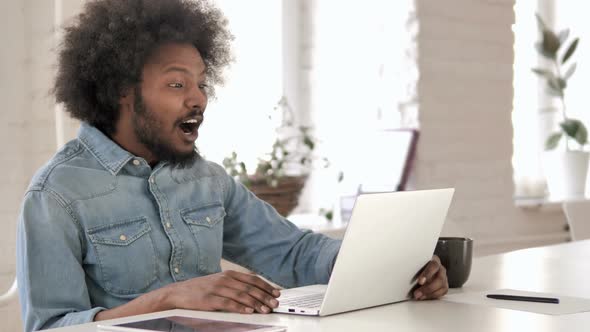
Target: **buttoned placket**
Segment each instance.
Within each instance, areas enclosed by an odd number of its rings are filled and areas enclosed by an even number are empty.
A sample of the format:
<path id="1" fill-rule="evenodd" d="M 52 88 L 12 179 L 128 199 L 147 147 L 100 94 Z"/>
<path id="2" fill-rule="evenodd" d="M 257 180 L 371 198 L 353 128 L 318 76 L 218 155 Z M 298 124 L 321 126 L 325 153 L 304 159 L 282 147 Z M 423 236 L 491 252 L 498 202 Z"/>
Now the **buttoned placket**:
<path id="1" fill-rule="evenodd" d="M 182 254 L 182 248 L 176 241 L 180 242 L 176 233 L 170 220 L 169 210 L 167 206 L 162 206 L 165 201 L 159 195 L 159 190 L 157 186 L 156 178 L 155 177 L 158 169 L 154 170 L 148 179 L 150 191 L 154 197 L 159 206 L 159 210 L 162 211 L 160 216 L 162 227 L 170 242 L 171 248 L 171 252 L 169 264 L 172 277 L 175 281 L 180 281 L 184 280 L 184 274 L 181 269 L 180 265 Z"/>

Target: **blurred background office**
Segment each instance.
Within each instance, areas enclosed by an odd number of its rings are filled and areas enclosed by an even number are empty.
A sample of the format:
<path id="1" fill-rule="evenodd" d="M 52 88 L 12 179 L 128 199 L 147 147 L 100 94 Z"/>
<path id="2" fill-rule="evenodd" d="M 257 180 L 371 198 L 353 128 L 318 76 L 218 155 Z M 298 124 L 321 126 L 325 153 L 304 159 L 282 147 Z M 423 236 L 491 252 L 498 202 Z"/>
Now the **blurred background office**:
<path id="1" fill-rule="evenodd" d="M 534 14 L 538 11 L 552 28 L 569 30 L 581 40 L 576 54 L 580 61 L 568 89 L 568 109 L 585 122 L 588 116 L 584 90 L 590 77 L 589 53 L 590 27 L 575 1 L 454 0 L 444 1 L 412 0 L 389 1 L 269 0 L 215 0 L 227 15 L 235 38 L 234 48 L 236 63 L 226 72 L 227 84 L 218 90 L 217 99 L 211 100 L 197 145 L 206 158 L 220 163 L 235 150 L 252 170 L 259 156 L 269 151 L 275 138 L 274 123 L 267 118 L 280 98 L 286 97 L 299 123 L 312 126 L 319 142 L 317 152 L 331 161 L 330 169 L 316 168 L 309 179 L 294 214 L 316 214 L 321 209 L 340 209 L 341 197 L 356 193 L 362 183 L 394 188 L 400 178 L 399 162 L 407 163 L 406 150 L 384 140 L 374 140 L 380 134 L 400 129 L 415 129 L 420 133 L 405 189 L 456 187 L 456 194 L 442 234 L 473 237 L 477 256 L 571 240 L 559 199 L 548 196 L 541 157 L 545 138 L 552 127 L 541 110 L 548 101 L 539 79 L 529 70 L 541 63 L 533 46 L 539 37 Z M 4 221 L 0 241 L 0 294 L 9 288 L 14 278 L 16 221 L 22 196 L 33 173 L 60 147 L 75 136 L 79 124 L 67 116 L 53 100 L 50 94 L 61 27 L 83 7 L 84 0 L 14 0 L 0 2 L 0 99 L 3 105 L 0 115 L 0 173 L 0 220 Z M 0 307 L 0 332 L 21 330 L 17 298 Z M 338 171 L 344 171 L 343 182 L 333 181 Z"/>

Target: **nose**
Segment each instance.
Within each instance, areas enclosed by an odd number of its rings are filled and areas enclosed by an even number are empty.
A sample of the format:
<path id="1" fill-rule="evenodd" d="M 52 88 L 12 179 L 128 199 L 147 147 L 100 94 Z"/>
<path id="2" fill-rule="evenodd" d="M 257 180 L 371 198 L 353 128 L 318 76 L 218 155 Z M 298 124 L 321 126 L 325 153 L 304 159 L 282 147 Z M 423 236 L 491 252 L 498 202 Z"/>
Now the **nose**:
<path id="1" fill-rule="evenodd" d="M 205 89 L 202 89 L 198 87 L 195 87 L 190 93 L 190 94 L 186 100 L 186 104 L 187 108 L 192 109 L 190 110 L 196 109 L 200 110 L 201 113 L 203 113 L 207 105 L 208 97 Z"/>

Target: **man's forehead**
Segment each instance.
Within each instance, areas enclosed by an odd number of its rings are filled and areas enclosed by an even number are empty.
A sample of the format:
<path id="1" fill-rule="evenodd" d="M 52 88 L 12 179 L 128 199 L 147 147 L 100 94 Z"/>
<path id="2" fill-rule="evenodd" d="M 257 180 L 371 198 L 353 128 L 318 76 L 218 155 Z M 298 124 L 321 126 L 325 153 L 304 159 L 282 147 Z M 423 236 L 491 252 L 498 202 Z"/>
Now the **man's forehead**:
<path id="1" fill-rule="evenodd" d="M 188 68 L 182 65 L 175 62 L 170 63 L 170 64 L 162 66 L 162 68 L 161 72 L 165 73 L 174 72 L 178 72 L 183 73 L 189 75 L 193 75 L 194 73 Z M 198 67 L 196 69 L 196 74 L 199 76 L 204 76 L 206 73 L 206 68 L 204 67 L 200 68 L 200 71 Z"/>
<path id="2" fill-rule="evenodd" d="M 174 69 L 174 67 L 188 67 L 195 70 L 199 73 L 204 72 L 204 63 L 198 51 L 194 46 L 187 44 L 168 43 L 160 46 L 154 51 L 146 61 L 146 65 L 153 65 L 158 67 L 162 70 Z"/>

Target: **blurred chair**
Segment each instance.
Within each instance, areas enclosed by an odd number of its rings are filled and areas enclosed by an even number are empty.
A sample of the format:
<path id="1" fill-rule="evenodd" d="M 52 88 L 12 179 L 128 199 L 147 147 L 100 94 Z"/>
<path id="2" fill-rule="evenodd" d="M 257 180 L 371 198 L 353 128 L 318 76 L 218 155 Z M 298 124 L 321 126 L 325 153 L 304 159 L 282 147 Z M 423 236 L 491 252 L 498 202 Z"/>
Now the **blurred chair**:
<path id="1" fill-rule="evenodd" d="M 408 185 L 408 181 L 413 168 L 419 135 L 418 129 L 387 129 L 373 133 L 362 138 L 363 145 L 368 147 L 358 152 L 358 158 L 364 161 L 367 165 L 367 171 L 359 182 L 355 195 L 350 195 L 342 196 L 340 200 L 340 212 L 342 221 L 348 221 L 350 217 L 356 198 L 359 194 L 381 192 L 411 190 Z"/>
<path id="2" fill-rule="evenodd" d="M 571 237 L 573 241 L 583 240 L 586 239 L 590 239 L 590 200 L 582 200 L 576 201 L 564 202 L 562 205 L 569 227 Z"/>
<path id="3" fill-rule="evenodd" d="M 410 136 L 407 147 L 404 164 L 399 183 L 398 184 L 397 191 L 402 191 L 406 190 L 407 185 L 410 174 L 413 167 L 416 151 L 419 135 L 419 131 L 416 129 L 408 129 L 404 131 Z"/>
<path id="4" fill-rule="evenodd" d="M 1 307 L 9 303 L 15 298 L 16 298 L 17 292 L 17 282 L 16 278 L 15 278 L 11 286 L 7 292 L 1 295 L 0 296 L 0 307 Z"/>

